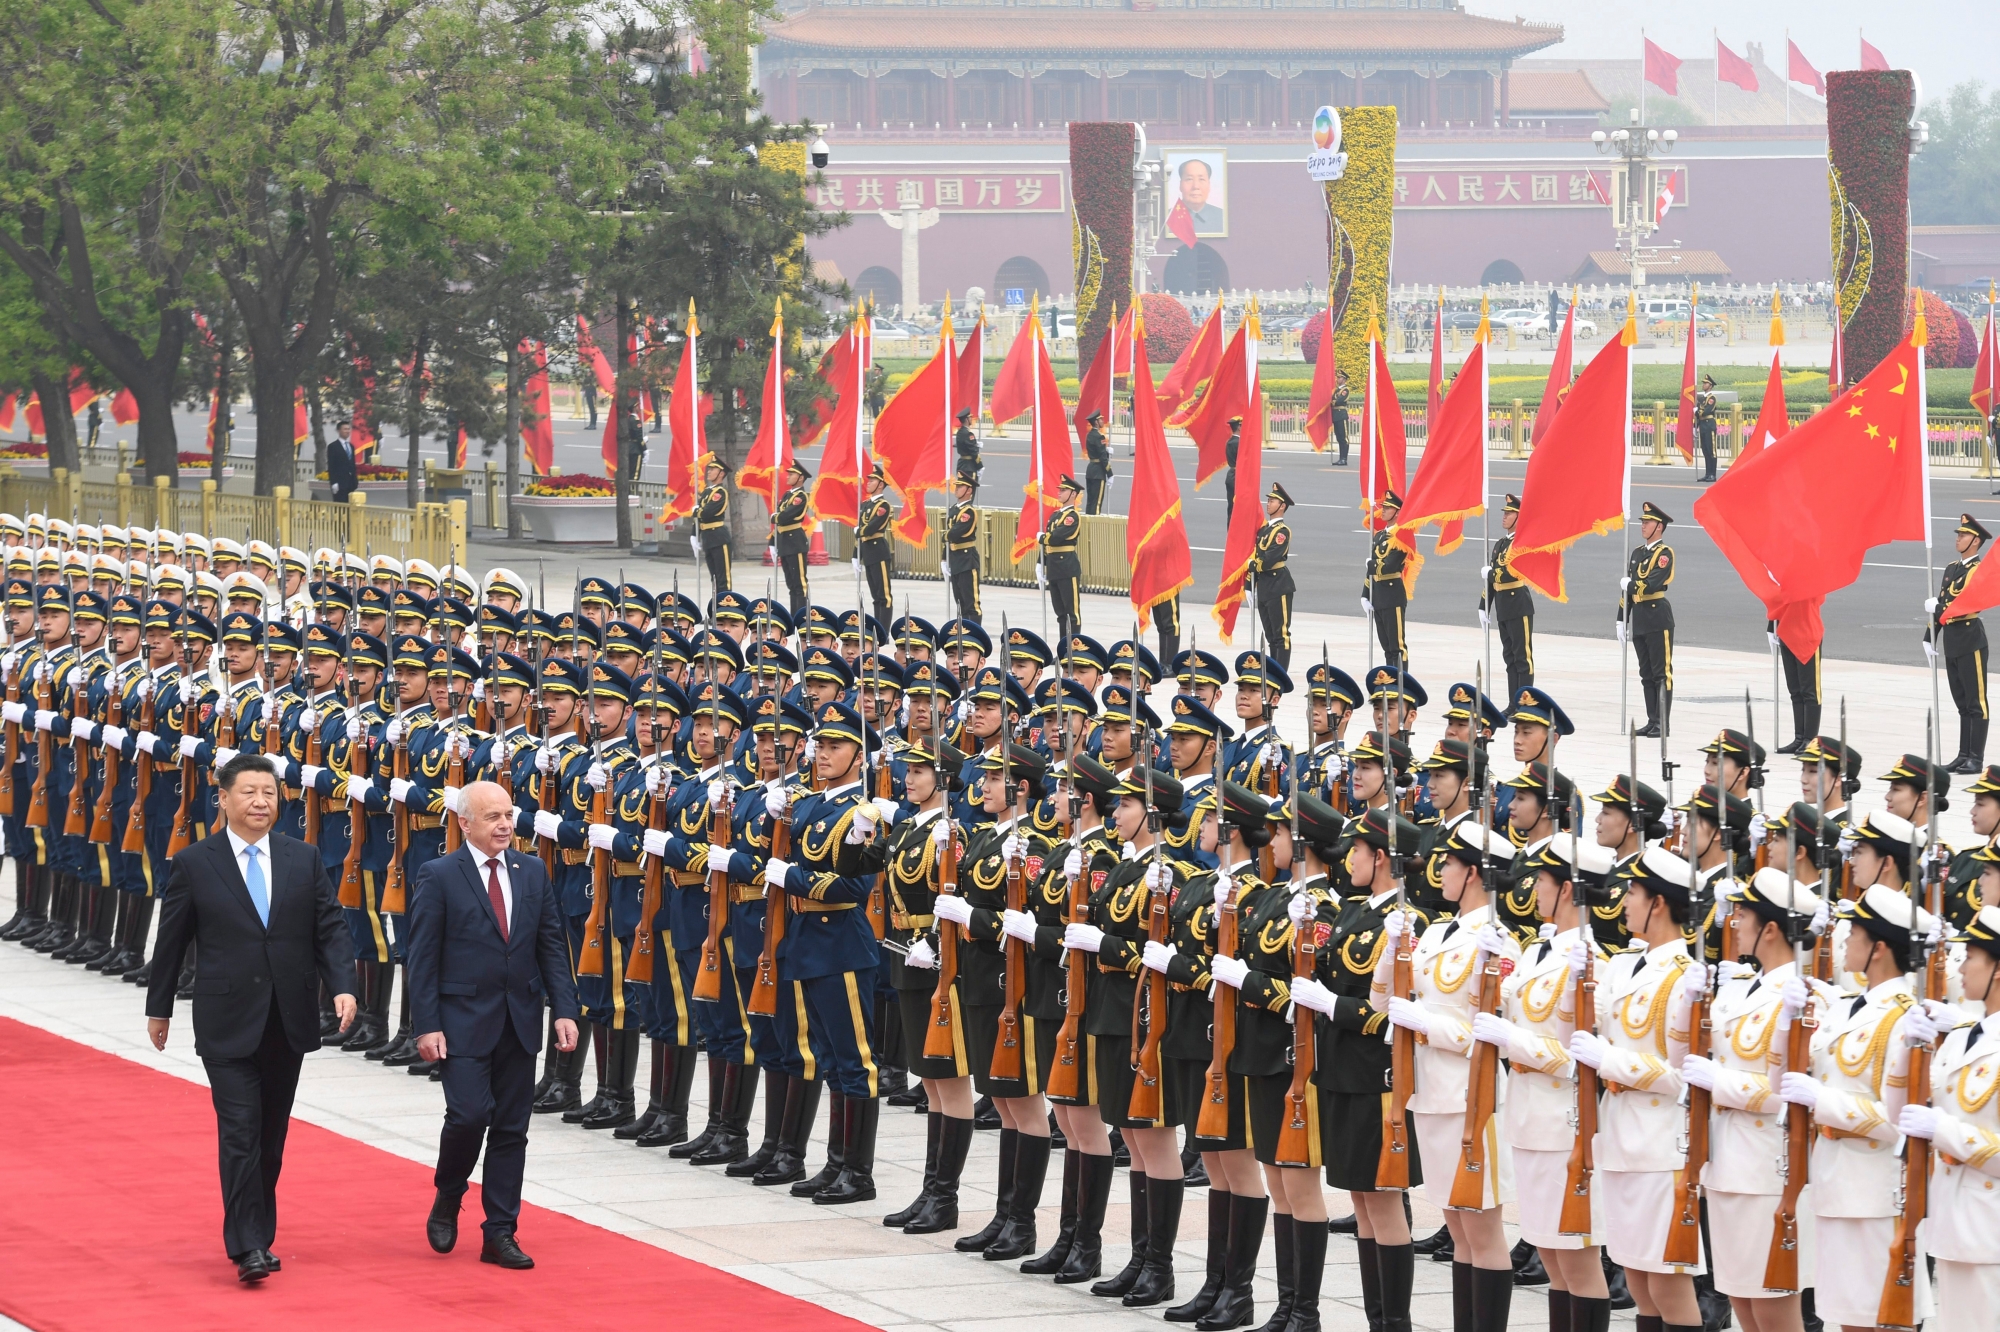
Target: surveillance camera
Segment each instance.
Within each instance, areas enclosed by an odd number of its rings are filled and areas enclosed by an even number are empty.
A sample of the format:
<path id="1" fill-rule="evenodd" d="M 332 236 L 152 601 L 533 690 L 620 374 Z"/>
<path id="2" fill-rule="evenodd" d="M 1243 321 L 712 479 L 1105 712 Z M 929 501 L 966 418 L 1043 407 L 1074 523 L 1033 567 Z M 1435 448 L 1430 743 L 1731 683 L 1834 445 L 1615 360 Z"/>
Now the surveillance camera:
<path id="1" fill-rule="evenodd" d="M 830 161 L 830 149 L 823 135 L 816 137 L 810 148 L 810 157 L 813 167 L 817 169 L 824 169 Z"/>

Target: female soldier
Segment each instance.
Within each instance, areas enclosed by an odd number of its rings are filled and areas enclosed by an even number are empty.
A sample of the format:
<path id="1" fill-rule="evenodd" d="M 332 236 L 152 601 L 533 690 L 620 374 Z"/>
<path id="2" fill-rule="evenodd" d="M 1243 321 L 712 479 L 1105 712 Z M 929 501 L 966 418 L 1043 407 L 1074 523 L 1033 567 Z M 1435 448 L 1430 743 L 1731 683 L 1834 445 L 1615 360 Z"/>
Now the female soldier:
<path id="1" fill-rule="evenodd" d="M 1455 917 L 1426 928 L 1413 950 L 1413 997 L 1391 994 L 1396 940 L 1416 923 L 1403 911 L 1390 911 L 1383 923 L 1388 942 L 1371 984 L 1371 1003 L 1394 1024 L 1417 1035 L 1415 1091 L 1408 1103 L 1422 1156 L 1431 1163 L 1425 1186 L 1429 1200 L 1442 1209 L 1454 1243 L 1453 1284 L 1455 1332 L 1499 1332 L 1506 1327 L 1512 1288 L 1512 1265 L 1501 1222 L 1501 1207 L 1512 1199 L 1511 1160 L 1497 1149 L 1497 1135 L 1488 1130 L 1489 1147 L 1478 1209 L 1450 1209 L 1454 1181 L 1460 1172 L 1464 1123 L 1470 1089 L 1471 1022 L 1478 990 L 1475 980 L 1489 957 L 1498 957 L 1504 969 L 1519 965 L 1520 951 L 1515 938 L 1495 922 L 1486 867 L 1504 863 L 1513 855 L 1509 839 L 1471 820 L 1462 820 L 1443 843 L 1442 892 Z M 1495 1106 L 1504 1104 L 1504 1087 L 1496 1087 Z"/>
<path id="2" fill-rule="evenodd" d="M 1043 797 L 1045 764 L 1035 752 L 1008 739 L 981 758 L 980 806 L 991 821 L 971 835 L 960 868 L 960 895 L 941 895 L 933 905 L 938 917 L 960 925 L 972 947 L 960 950 L 965 1029 L 975 1090 L 991 1097 L 1002 1121 L 996 1213 L 986 1228 L 956 1241 L 955 1248 L 997 1261 L 1024 1257 L 1035 1249 L 1035 1211 L 1050 1159 L 1051 1141 L 1042 1081 L 1054 1051 L 1054 1031 L 1036 1021 L 1024 999 L 1018 1006 L 1019 1075 L 1002 1078 L 992 1073 L 1007 986 L 1007 956 L 1010 940 L 1034 948 L 1037 924 L 1031 912 L 1007 910 L 1009 882 L 1015 873 L 1036 884 L 1052 851 L 1051 844 L 1031 827 L 1030 812 Z"/>
<path id="3" fill-rule="evenodd" d="M 1605 883 L 1613 862 L 1609 851 L 1564 832 L 1530 845 L 1525 853 L 1535 912 L 1555 933 L 1525 947 L 1521 965 L 1503 982 L 1501 1012 L 1474 1016 L 1473 1039 L 1496 1046 L 1512 1068 L 1501 1134 L 1511 1153 L 1523 1239 L 1536 1247 L 1549 1277 L 1550 1322 L 1553 1332 L 1605 1332 L 1611 1312 L 1601 1257 L 1601 1201 L 1593 1187 L 1589 1234 L 1564 1233 L 1561 1223 L 1576 1125 L 1575 1065 L 1568 1048 L 1576 1026 L 1580 985 L 1572 982 L 1572 945 L 1585 940 L 1595 967 L 1606 965 L 1604 951 L 1583 933 L 1576 889 L 1581 886 L 1586 905 L 1602 905 L 1610 899 Z"/>
<path id="4" fill-rule="evenodd" d="M 905 799 L 917 809 L 890 832 L 884 883 L 889 896 L 889 939 L 908 948 L 900 958 L 895 948 L 885 949 L 902 1019 L 903 1063 L 920 1078 L 929 1107 L 923 1191 L 910 1205 L 883 1217 L 883 1224 L 917 1235 L 957 1229 L 959 1180 L 974 1133 L 972 1077 L 965 1039 L 965 1026 L 956 988 L 951 999 L 950 1052 L 940 1057 L 925 1056 L 938 977 L 938 953 L 932 932 L 946 838 L 954 835 L 947 804 L 966 756 L 929 738 L 909 743 L 903 750 Z"/>

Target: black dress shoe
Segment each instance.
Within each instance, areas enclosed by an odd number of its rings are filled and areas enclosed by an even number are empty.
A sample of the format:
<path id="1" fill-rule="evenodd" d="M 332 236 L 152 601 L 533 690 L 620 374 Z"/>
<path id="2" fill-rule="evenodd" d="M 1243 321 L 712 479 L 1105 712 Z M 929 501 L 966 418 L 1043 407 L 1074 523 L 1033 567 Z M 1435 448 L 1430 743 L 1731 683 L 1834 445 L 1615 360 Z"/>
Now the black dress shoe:
<path id="1" fill-rule="evenodd" d="M 282 1267 L 281 1261 L 273 1251 L 267 1249 L 263 1251 L 267 1266 L 274 1273 L 281 1271 Z"/>
<path id="2" fill-rule="evenodd" d="M 236 1261 L 239 1281 L 245 1283 L 251 1283 L 263 1280 L 273 1273 L 262 1249 L 251 1251 Z"/>
<path id="3" fill-rule="evenodd" d="M 1347 1217 L 1331 1219 L 1328 1223 L 1328 1233 L 1353 1236 L 1358 1235 L 1358 1215 L 1351 1214 Z"/>
<path id="4" fill-rule="evenodd" d="M 432 1208 L 426 1222 L 427 1241 L 435 1252 L 442 1254 L 451 1252 L 455 1246 L 458 1232 L 458 1221 L 463 1193 L 449 1194 L 441 1188 L 436 1194 Z"/>
<path id="5" fill-rule="evenodd" d="M 1512 1282 L 1517 1287 L 1549 1285 L 1550 1279 L 1538 1249 L 1530 1245 L 1526 1257 L 1516 1259 L 1513 1265 Z"/>
<path id="6" fill-rule="evenodd" d="M 534 1267 L 534 1260 L 522 1251 L 512 1233 L 486 1237 L 480 1257 L 481 1263 L 489 1263 L 515 1270 L 524 1270 Z"/>

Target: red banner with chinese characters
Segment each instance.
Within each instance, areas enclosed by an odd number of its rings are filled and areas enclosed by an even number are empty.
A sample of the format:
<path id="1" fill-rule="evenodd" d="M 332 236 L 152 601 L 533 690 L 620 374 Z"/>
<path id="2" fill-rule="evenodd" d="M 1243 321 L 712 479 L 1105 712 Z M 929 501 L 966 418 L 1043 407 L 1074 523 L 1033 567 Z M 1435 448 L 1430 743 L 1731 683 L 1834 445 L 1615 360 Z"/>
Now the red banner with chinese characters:
<path id="1" fill-rule="evenodd" d="M 1400 209 L 1528 209 L 1605 207 L 1613 192 L 1612 170 L 1606 168 L 1507 166 L 1464 169 L 1450 167 L 1398 170 L 1395 183 L 1395 206 Z M 1689 202 L 1687 167 L 1661 167 L 1662 180 L 1671 177 L 1675 205 L 1680 208 Z"/>
<path id="2" fill-rule="evenodd" d="M 1060 213 L 1068 210 L 1065 172 L 1055 168 L 1011 169 L 981 172 L 958 169 L 858 169 L 825 171 L 808 190 L 822 211 L 895 211 L 907 207 L 937 210 L 941 213 Z"/>

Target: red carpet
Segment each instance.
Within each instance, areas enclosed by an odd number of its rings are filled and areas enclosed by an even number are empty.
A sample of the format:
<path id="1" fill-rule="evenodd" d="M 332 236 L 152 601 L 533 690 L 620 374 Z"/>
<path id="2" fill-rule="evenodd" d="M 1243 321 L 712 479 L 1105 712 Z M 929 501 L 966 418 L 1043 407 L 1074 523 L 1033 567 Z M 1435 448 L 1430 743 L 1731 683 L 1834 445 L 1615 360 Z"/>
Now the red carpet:
<path id="1" fill-rule="evenodd" d="M 259 1286 L 241 1287 L 222 1251 L 214 1121 L 207 1089 L 9 1020 L 0 1021 L 0 1311 L 38 1332 L 96 1332 L 100 1329 L 340 1329 L 345 1332 L 504 1328 L 639 1329 L 664 1325 L 737 1326 L 764 1332 L 850 1332 L 865 1325 L 659 1249 L 532 1205 L 524 1206 L 520 1233 L 537 1269 L 516 1273 L 480 1263 L 476 1176 L 453 1255 L 434 1255 L 421 1230 L 433 1192 L 429 1167 L 295 1120 L 279 1188 L 278 1252 L 285 1269 Z"/>

